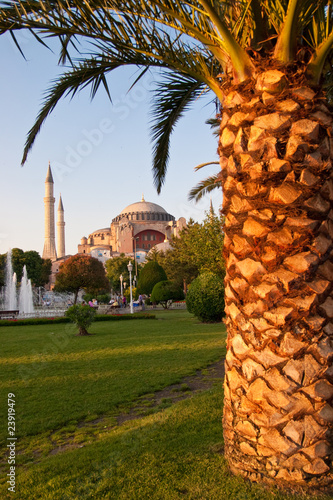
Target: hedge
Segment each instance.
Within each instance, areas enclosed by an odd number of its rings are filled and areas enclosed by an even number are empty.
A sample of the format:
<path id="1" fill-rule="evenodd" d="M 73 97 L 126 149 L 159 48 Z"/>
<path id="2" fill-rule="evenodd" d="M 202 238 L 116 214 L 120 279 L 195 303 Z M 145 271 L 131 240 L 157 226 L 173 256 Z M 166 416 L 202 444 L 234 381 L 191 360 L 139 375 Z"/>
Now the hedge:
<path id="1" fill-rule="evenodd" d="M 0 326 L 21 326 L 53 324 L 64 323 L 69 323 L 71 322 L 68 318 L 62 317 L 57 318 L 35 318 L 12 320 L 0 320 Z M 147 313 L 136 313 L 132 314 L 96 315 L 94 321 L 111 321 L 141 319 L 156 319 L 155 315 Z"/>

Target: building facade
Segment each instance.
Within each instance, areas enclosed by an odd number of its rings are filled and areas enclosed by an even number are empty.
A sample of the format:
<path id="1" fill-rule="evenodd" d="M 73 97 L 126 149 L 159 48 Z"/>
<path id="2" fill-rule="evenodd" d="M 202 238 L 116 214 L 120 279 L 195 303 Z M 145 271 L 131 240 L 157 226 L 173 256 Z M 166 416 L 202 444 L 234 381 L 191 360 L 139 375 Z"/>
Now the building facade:
<path id="1" fill-rule="evenodd" d="M 139 263 L 143 263 L 149 251 L 156 246 L 164 248 L 171 236 L 178 236 L 180 231 L 186 226 L 186 219 L 181 217 L 178 221 L 162 207 L 154 203 L 145 201 L 143 195 L 141 201 L 129 205 L 113 218 L 109 227 L 95 230 L 87 237 L 83 237 L 78 247 L 78 254 L 88 254 L 104 263 L 109 259 L 124 254 L 132 258 Z M 54 184 L 51 168 L 49 164 L 45 184 L 44 208 L 45 212 L 45 232 L 43 258 L 52 260 L 52 269 L 48 289 L 53 289 L 57 274 L 62 263 L 71 256 L 65 254 L 65 222 L 63 202 L 60 195 L 57 213 L 57 249 L 56 245 L 55 224 L 55 199 L 53 194 Z"/>
<path id="2" fill-rule="evenodd" d="M 138 261 L 143 261 L 148 252 L 156 245 L 170 239 L 172 235 L 178 236 L 179 231 L 186 226 L 186 222 L 185 218 L 181 218 L 176 221 L 174 216 L 166 212 L 164 208 L 154 203 L 148 202 L 142 197 L 141 201 L 132 204 L 123 209 L 112 221 L 109 227 L 93 231 L 88 237 L 83 237 L 78 247 L 78 253 L 86 253 L 105 261 L 109 258 L 119 255 L 122 253 L 131 255 L 135 254 Z"/>

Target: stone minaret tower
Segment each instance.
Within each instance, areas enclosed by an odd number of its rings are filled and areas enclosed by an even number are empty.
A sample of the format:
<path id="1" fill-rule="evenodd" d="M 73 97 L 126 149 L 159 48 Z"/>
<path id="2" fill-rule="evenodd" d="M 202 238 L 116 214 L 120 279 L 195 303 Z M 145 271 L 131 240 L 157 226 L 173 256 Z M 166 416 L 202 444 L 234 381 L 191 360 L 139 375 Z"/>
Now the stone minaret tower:
<path id="1" fill-rule="evenodd" d="M 61 258 L 65 256 L 65 231 L 64 210 L 61 195 L 60 196 L 58 208 L 57 215 L 58 213 L 57 222 L 57 242 L 58 258 Z"/>
<path id="2" fill-rule="evenodd" d="M 212 202 L 212 198 L 210 198 L 210 208 L 209 212 L 210 222 L 214 221 L 213 220 L 213 216 L 214 218 L 215 214 Z"/>
<path id="3" fill-rule="evenodd" d="M 54 183 L 51 170 L 50 163 L 48 169 L 48 170 L 45 182 L 45 195 L 44 199 L 45 215 L 45 237 L 43 255 L 43 259 L 47 259 L 56 260 L 57 258 L 55 242 L 55 230 L 54 209 L 55 199 L 53 195 L 53 185 Z"/>

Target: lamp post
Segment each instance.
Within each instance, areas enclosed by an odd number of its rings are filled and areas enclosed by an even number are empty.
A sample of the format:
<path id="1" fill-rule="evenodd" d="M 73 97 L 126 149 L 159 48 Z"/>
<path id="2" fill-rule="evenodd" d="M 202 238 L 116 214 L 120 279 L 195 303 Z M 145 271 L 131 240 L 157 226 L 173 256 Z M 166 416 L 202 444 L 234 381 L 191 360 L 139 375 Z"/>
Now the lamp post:
<path id="1" fill-rule="evenodd" d="M 139 240 L 139 237 L 133 237 L 134 243 L 134 254 L 135 270 L 135 276 L 137 276 L 137 261 L 136 257 L 137 249 L 137 240 Z"/>
<path id="2" fill-rule="evenodd" d="M 131 274 L 133 269 L 133 265 L 132 264 L 130 260 L 127 267 L 129 272 L 130 290 L 130 313 L 133 314 L 133 305 L 132 288 L 132 276 Z"/>
<path id="3" fill-rule="evenodd" d="M 121 289 L 121 298 L 123 295 L 123 277 L 121 273 L 120 277 Z"/>

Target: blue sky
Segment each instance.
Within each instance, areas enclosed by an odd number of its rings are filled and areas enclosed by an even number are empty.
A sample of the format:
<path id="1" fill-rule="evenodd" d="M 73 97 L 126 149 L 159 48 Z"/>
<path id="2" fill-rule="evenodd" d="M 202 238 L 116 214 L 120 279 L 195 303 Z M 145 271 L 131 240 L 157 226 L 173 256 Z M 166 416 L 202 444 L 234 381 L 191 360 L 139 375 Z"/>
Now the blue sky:
<path id="1" fill-rule="evenodd" d="M 159 196 L 153 184 L 152 166 L 152 147 L 149 131 L 151 92 L 154 82 L 154 75 L 147 75 L 130 93 L 126 93 L 138 74 L 135 68 L 119 70 L 109 78 L 113 104 L 108 99 L 104 90 L 100 89 L 95 99 L 91 102 L 89 90 L 82 91 L 72 99 L 64 99 L 48 118 L 35 143 L 25 166 L 21 168 L 21 158 L 27 133 L 34 122 L 42 101 L 43 94 L 60 71 L 57 65 L 57 55 L 38 44 L 31 35 L 21 33 L 18 37 L 26 59 L 25 61 L 8 35 L 0 36 L 0 61 L 4 76 L 0 80 L 1 111 L 0 158 L 1 200 L 0 237 L 0 253 L 5 253 L 10 248 L 17 247 L 42 253 L 44 241 L 44 183 L 49 161 L 53 172 L 56 207 L 61 193 L 65 211 L 66 233 L 66 253 L 75 254 L 80 239 L 97 229 L 109 226 L 112 219 L 128 205 L 140 200 L 143 193 L 146 200 L 160 205 L 177 218 L 184 217 L 201 221 L 209 208 L 210 197 L 206 196 L 199 204 L 187 200 L 189 190 L 202 179 L 218 170 L 218 165 L 207 167 L 195 173 L 194 167 L 203 162 L 217 160 L 217 142 L 205 120 L 215 116 L 215 106 L 210 102 L 213 96 L 199 100 L 178 125 L 172 137 L 170 160 L 166 181 Z M 221 204 L 221 194 L 217 189 L 211 198 L 216 212 Z"/>

